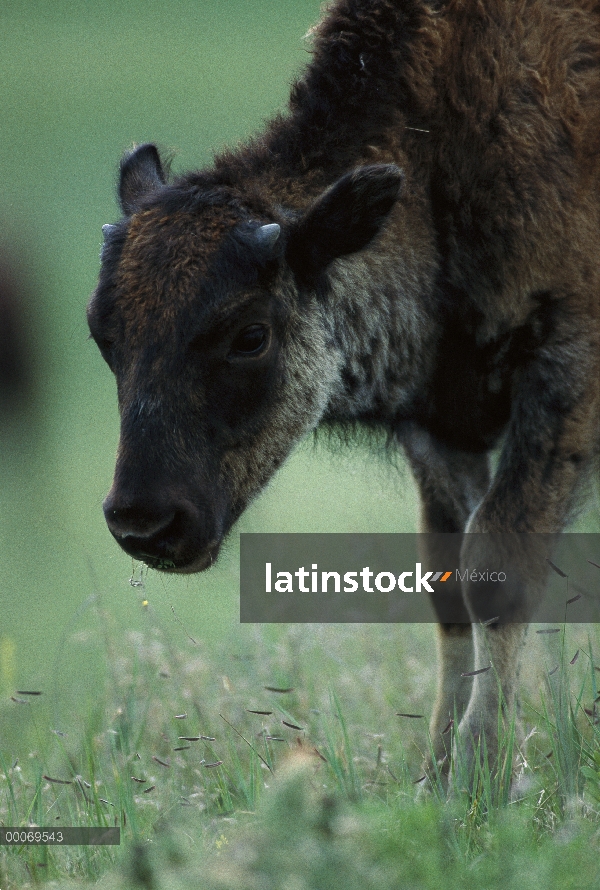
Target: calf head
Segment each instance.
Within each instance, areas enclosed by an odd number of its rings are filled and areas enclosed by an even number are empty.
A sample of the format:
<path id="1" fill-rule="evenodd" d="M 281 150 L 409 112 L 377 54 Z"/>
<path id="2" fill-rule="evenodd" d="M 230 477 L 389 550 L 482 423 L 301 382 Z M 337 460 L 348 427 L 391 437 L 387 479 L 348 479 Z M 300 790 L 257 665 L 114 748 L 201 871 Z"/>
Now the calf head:
<path id="1" fill-rule="evenodd" d="M 201 572 L 214 561 L 225 534 L 300 439 L 319 423 L 339 376 L 341 358 L 327 313 L 324 274 L 331 260 L 364 248 L 379 229 L 398 196 L 401 174 L 394 165 L 359 168 L 338 181 L 301 214 L 284 214 L 256 190 L 252 193 L 219 182 L 214 174 L 193 174 L 168 184 L 156 146 L 144 144 L 122 160 L 119 193 L 124 218 L 115 226 L 105 226 L 100 281 L 87 309 L 90 331 L 117 380 L 121 428 L 114 482 L 104 504 L 105 519 L 114 537 L 127 553 L 162 571 Z"/>

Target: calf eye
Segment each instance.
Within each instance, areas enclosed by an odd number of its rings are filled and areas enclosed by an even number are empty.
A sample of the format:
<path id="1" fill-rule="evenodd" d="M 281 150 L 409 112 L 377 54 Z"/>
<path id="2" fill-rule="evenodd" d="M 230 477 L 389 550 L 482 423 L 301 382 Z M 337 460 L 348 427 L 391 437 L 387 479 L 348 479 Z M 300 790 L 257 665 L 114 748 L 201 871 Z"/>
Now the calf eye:
<path id="1" fill-rule="evenodd" d="M 268 327 L 262 324 L 252 324 L 240 331 L 232 342 L 231 351 L 231 355 L 250 356 L 257 356 L 265 350 L 269 342 L 269 331 Z"/>

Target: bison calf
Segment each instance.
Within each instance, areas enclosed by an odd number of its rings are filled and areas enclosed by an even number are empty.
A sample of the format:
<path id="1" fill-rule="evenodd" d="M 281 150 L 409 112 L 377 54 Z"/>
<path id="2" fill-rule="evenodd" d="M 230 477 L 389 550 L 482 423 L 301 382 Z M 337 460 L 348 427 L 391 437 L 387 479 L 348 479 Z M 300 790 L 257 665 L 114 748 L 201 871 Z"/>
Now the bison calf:
<path id="1" fill-rule="evenodd" d="M 382 427 L 404 446 L 420 489 L 423 530 L 456 533 L 442 559 L 430 552 L 428 565 L 497 569 L 505 556 L 491 538 L 462 532 L 560 532 L 569 520 L 599 448 L 600 206 L 600 7 L 591 0 L 336 0 L 315 30 L 312 61 L 292 89 L 288 111 L 242 148 L 219 155 L 210 168 L 169 179 L 154 144 L 138 146 L 121 163 L 119 193 L 123 218 L 106 227 L 100 281 L 87 310 L 91 332 L 117 380 L 121 433 L 114 483 L 103 507 L 110 531 L 126 552 L 157 570 L 199 572 L 213 564 L 225 535 L 301 438 L 324 422 Z M 510 556 L 523 569 L 512 589 L 466 581 L 451 592 L 460 620 L 439 626 L 439 688 L 431 729 L 438 756 L 443 754 L 442 731 L 457 706 L 467 739 L 485 730 L 488 751 L 495 752 L 499 702 L 511 709 L 525 624 L 543 578 L 547 553 L 515 541 Z M 501 442 L 498 470 L 491 476 L 488 453 Z M 495 669 L 463 681 L 459 674 L 491 663 Z"/>

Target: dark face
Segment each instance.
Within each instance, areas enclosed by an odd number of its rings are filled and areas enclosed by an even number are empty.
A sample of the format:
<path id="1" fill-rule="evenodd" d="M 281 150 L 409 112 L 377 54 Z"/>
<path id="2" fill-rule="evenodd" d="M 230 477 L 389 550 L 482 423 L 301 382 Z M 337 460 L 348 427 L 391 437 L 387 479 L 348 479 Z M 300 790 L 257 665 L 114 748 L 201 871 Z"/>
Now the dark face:
<path id="1" fill-rule="evenodd" d="M 191 572 L 205 569 L 216 557 L 221 541 L 249 502 L 287 456 L 296 441 L 317 424 L 326 404 L 322 375 L 314 375 L 314 368 L 327 362 L 316 312 L 300 320 L 295 309 L 294 291 L 275 257 L 260 263 L 244 239 L 253 230 L 240 222 L 230 225 L 211 253 L 202 237 L 197 238 L 197 254 L 190 253 L 190 234 L 204 220 L 183 215 L 162 223 L 160 207 L 142 212 L 132 219 L 117 262 L 106 259 L 99 286 L 88 308 L 90 330 L 117 379 L 121 432 L 114 483 L 103 507 L 110 531 L 126 552 L 156 568 Z"/>
<path id="2" fill-rule="evenodd" d="M 339 357 L 328 348 L 322 306 L 308 288 L 301 289 L 284 252 L 290 240 L 271 219 L 256 219 L 239 203 L 211 193 L 209 198 L 165 185 L 155 147 L 144 146 L 122 164 L 121 201 L 127 217 L 115 227 L 107 227 L 100 280 L 88 308 L 89 329 L 117 380 L 121 428 L 114 481 L 103 508 L 110 531 L 125 552 L 159 570 L 197 572 L 213 564 L 225 534 L 291 451 L 296 442 L 317 425 L 327 405 L 331 386 L 338 373 Z M 304 256 L 305 269 L 314 260 Z"/>

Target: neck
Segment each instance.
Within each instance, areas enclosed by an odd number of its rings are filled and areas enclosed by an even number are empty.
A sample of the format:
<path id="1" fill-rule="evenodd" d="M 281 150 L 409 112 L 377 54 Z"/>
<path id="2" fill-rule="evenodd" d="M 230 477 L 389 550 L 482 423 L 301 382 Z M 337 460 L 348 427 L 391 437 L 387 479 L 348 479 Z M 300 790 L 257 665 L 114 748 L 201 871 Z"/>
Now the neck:
<path id="1" fill-rule="evenodd" d="M 338 358 L 338 371 L 324 420 L 335 422 L 361 420 L 393 428 L 399 421 L 411 416 L 418 392 L 424 392 L 433 367 L 438 331 L 430 304 L 434 288 L 432 268 L 431 279 L 426 281 L 423 270 L 411 265 L 411 258 L 399 257 L 392 263 L 385 256 L 385 246 L 376 246 L 364 254 L 358 254 L 333 264 L 328 274 L 329 291 L 323 309 L 323 321 Z"/>

